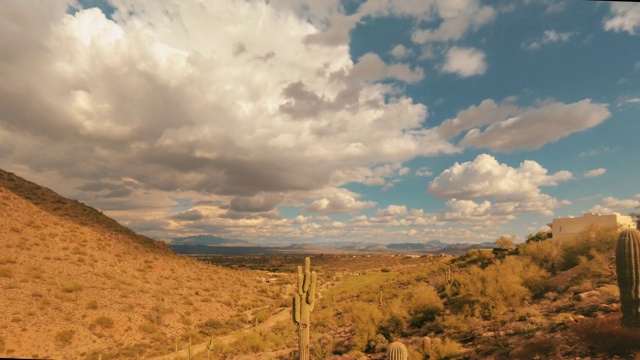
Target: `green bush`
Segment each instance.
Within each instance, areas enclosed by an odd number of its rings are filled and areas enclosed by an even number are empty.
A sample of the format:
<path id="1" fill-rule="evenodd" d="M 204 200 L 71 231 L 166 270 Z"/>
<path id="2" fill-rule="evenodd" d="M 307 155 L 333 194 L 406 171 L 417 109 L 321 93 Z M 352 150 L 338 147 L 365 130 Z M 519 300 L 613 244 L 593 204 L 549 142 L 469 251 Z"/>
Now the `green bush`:
<path id="1" fill-rule="evenodd" d="M 443 340 L 436 338 L 432 340 L 431 348 L 429 352 L 429 359 L 451 359 L 458 358 L 463 356 L 465 352 L 461 345 L 454 341 L 447 338 Z"/>
<path id="2" fill-rule="evenodd" d="M 383 335 L 389 340 L 396 339 L 402 337 L 405 327 L 405 323 L 409 318 L 408 312 L 402 299 L 396 299 L 384 308 L 384 317 L 378 328 L 378 332 Z"/>
<path id="3" fill-rule="evenodd" d="M 554 274 L 559 270 L 563 263 L 562 257 L 563 253 L 563 250 L 560 245 L 560 242 L 554 239 L 550 239 L 542 242 L 531 242 L 524 245 L 520 246 L 520 256 L 523 258 L 527 258 L 535 264 L 549 272 Z"/>
<path id="4" fill-rule="evenodd" d="M 459 295 L 451 299 L 452 309 L 457 312 L 473 316 L 480 316 L 486 319 L 494 318 L 508 310 L 521 306 L 524 300 L 531 298 L 531 293 L 524 285 L 522 275 L 529 271 L 521 259 L 514 257 L 508 257 L 501 261 L 482 269 L 477 266 L 471 266 L 464 272 L 457 275 L 461 284 L 459 291 Z"/>
<path id="5" fill-rule="evenodd" d="M 410 318 L 410 324 L 415 327 L 420 327 L 426 322 L 433 321 L 439 312 L 440 313 L 444 308 L 443 303 L 434 288 L 426 285 L 420 284 L 413 288 L 405 302 Z"/>
<path id="6" fill-rule="evenodd" d="M 378 332 L 378 328 L 382 322 L 383 318 L 382 311 L 372 304 L 360 303 L 358 304 L 353 304 L 349 310 L 352 315 L 352 320 L 354 332 L 352 341 L 355 348 L 363 351 L 367 349 L 367 345 L 371 340 L 375 338 Z"/>
<path id="7" fill-rule="evenodd" d="M 612 267 L 613 262 L 607 254 L 601 253 L 593 250 L 589 253 L 589 257 L 585 256 L 578 256 L 578 264 L 575 268 L 577 275 L 574 279 L 574 283 L 590 281 L 596 286 L 604 284 L 608 284 L 613 282 L 614 274 Z"/>
<path id="8" fill-rule="evenodd" d="M 593 254 L 610 252 L 614 249 L 617 239 L 617 229 L 614 227 L 604 227 L 590 226 L 581 232 L 576 237 L 562 240 L 562 247 L 563 251 L 562 258 L 563 262 L 562 269 L 568 269 L 577 266 L 580 262 L 580 257 L 584 257 L 591 261 Z"/>

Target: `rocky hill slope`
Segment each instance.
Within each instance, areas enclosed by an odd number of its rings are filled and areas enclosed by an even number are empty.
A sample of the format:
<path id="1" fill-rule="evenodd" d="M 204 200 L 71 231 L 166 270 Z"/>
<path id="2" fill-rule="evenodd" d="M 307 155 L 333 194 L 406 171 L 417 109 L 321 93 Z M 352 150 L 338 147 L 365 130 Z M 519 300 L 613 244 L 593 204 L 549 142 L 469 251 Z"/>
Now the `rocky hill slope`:
<path id="1" fill-rule="evenodd" d="M 175 254 L 163 244 L 137 234 L 90 207 L 73 200 L 65 199 L 54 192 L 0 169 L 0 318 L 8 320 L 0 322 L 0 356 L 69 359 L 97 359 L 100 353 L 106 359 L 144 357 L 173 351 L 176 342 L 183 343 L 190 338 L 197 341 L 244 325 L 248 320 L 244 313 L 281 299 L 281 293 L 255 281 L 256 274 L 249 271 L 234 271 L 204 264 Z"/>

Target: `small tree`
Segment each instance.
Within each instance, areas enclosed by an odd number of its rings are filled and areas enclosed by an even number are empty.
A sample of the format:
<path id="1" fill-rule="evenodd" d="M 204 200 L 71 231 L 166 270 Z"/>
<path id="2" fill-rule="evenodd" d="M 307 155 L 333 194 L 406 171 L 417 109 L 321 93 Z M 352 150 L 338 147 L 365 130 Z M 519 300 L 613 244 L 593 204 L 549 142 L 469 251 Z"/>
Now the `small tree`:
<path id="1" fill-rule="evenodd" d="M 516 235 L 512 235 L 510 236 L 502 236 L 498 239 L 496 241 L 496 246 L 501 249 L 510 249 L 514 247 L 514 242 L 516 238 Z"/>
<path id="2" fill-rule="evenodd" d="M 542 231 L 540 231 L 535 234 L 536 235 L 532 234 L 527 235 L 526 243 L 537 242 L 539 242 L 547 240 L 549 236 L 548 232 Z"/>

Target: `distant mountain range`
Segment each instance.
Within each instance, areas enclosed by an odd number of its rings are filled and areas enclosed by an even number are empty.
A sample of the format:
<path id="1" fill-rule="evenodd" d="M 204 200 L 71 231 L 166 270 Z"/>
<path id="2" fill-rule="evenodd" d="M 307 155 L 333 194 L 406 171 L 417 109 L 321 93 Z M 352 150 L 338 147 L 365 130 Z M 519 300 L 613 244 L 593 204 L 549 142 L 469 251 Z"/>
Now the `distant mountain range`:
<path id="1" fill-rule="evenodd" d="M 495 243 L 491 242 L 476 244 L 447 244 L 437 240 L 421 243 L 404 243 L 386 244 L 350 242 L 346 243 L 332 243 L 275 245 L 251 243 L 243 240 L 227 239 L 211 235 L 199 235 L 188 237 L 175 238 L 167 245 L 179 254 L 245 255 L 290 254 L 294 253 L 317 254 L 325 253 L 331 254 L 386 253 L 450 254 L 452 255 L 463 254 L 473 249 L 490 249 L 495 247 Z"/>
<path id="2" fill-rule="evenodd" d="M 243 240 L 235 239 L 228 239 L 212 235 L 197 235 L 195 236 L 172 238 L 170 243 L 167 245 L 171 246 L 180 245 L 194 245 L 217 246 L 247 246 L 256 245 L 249 242 Z"/>

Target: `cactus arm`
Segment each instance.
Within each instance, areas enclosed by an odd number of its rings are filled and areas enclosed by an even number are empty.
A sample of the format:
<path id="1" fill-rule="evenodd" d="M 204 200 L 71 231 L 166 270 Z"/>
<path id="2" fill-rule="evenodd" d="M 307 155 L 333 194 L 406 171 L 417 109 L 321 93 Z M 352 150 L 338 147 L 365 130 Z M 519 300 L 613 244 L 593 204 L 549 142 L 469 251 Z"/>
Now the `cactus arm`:
<path id="1" fill-rule="evenodd" d="M 300 315 L 301 311 L 300 304 L 300 296 L 299 294 L 295 294 L 293 298 L 293 309 L 292 314 L 293 312 L 293 320 L 294 324 L 298 325 L 300 322 Z"/>
<path id="2" fill-rule="evenodd" d="M 306 298 L 307 304 L 312 305 L 313 305 L 315 301 L 316 291 L 316 286 L 317 276 L 315 271 L 311 272 L 310 279 L 311 277 L 310 285 L 308 290 L 306 294 Z"/>
<path id="3" fill-rule="evenodd" d="M 303 288 L 304 279 L 303 276 L 304 276 L 301 265 L 297 267 L 298 275 L 298 294 L 301 295 L 304 293 Z"/>

